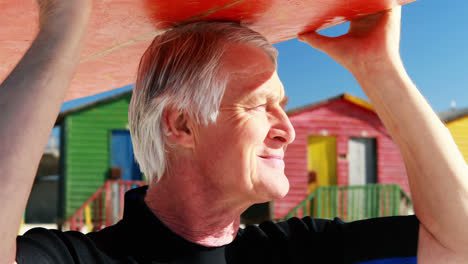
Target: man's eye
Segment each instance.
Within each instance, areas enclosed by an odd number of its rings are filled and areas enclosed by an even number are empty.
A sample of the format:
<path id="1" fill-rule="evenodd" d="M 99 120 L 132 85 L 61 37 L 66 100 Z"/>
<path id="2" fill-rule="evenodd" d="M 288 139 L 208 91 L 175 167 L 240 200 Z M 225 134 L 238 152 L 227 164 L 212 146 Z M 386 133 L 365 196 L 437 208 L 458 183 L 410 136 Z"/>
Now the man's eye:
<path id="1" fill-rule="evenodd" d="M 263 105 L 259 105 L 252 108 L 249 110 L 260 111 L 265 111 L 267 106 L 267 104 L 261 104 Z"/>

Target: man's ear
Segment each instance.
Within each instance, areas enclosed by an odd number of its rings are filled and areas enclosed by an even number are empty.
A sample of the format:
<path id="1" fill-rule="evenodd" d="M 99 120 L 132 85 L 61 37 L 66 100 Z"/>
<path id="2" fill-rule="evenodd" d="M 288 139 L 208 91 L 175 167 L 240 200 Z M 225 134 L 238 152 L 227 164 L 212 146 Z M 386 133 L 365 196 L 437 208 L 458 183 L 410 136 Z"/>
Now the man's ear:
<path id="1" fill-rule="evenodd" d="M 164 126 L 166 135 L 169 140 L 172 144 L 179 145 L 186 148 L 192 148 L 194 145 L 194 134 L 192 130 L 193 129 L 191 120 L 187 114 L 180 111 L 175 110 L 171 109 L 166 109 L 164 112 Z"/>

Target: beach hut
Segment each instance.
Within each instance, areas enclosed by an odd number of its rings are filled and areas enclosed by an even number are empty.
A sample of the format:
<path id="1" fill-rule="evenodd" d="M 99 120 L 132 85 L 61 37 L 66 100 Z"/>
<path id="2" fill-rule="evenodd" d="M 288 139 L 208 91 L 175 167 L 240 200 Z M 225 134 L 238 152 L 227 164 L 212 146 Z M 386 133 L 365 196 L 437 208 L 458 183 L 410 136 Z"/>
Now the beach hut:
<path id="1" fill-rule="evenodd" d="M 114 178 L 137 181 L 142 180 L 142 175 L 134 159 L 132 145 L 128 128 L 128 109 L 132 91 L 122 93 L 69 109 L 60 113 L 56 122 L 56 126 L 60 126 L 60 154 L 59 203 L 58 214 L 59 224 L 69 217 L 109 179 Z"/>
<path id="2" fill-rule="evenodd" d="M 275 201 L 270 207 L 270 218 L 279 219 L 284 217 L 307 197 L 321 186 L 362 186 L 368 184 L 398 184 L 405 192 L 410 193 L 404 164 L 400 152 L 370 104 L 359 98 L 346 94 L 342 94 L 323 101 L 290 110 L 287 113 L 296 132 L 296 140 L 289 145 L 285 154 L 285 171 L 290 183 L 290 190 L 285 198 Z M 361 203 L 367 203 L 370 199 L 361 197 Z M 345 197 L 342 195 L 334 197 Z"/>

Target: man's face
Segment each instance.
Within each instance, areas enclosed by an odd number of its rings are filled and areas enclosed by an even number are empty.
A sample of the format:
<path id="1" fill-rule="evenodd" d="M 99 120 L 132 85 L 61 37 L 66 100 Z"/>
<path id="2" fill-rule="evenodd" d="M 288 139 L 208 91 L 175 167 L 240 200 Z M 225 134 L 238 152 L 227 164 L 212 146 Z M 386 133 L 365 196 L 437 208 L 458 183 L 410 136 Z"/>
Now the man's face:
<path id="1" fill-rule="evenodd" d="M 295 132 L 284 110 L 287 99 L 281 82 L 270 59 L 261 49 L 251 46 L 237 44 L 232 46 L 227 53 L 223 55 L 224 69 L 231 77 L 224 95 L 216 123 L 205 126 L 199 126 L 195 132 L 196 145 L 194 151 L 194 155 L 201 172 L 217 191 L 235 199 L 245 199 L 251 202 L 263 202 L 282 197 L 286 195 L 289 189 L 289 183 L 284 173 L 284 163 L 283 159 L 286 146 L 294 140 Z"/>

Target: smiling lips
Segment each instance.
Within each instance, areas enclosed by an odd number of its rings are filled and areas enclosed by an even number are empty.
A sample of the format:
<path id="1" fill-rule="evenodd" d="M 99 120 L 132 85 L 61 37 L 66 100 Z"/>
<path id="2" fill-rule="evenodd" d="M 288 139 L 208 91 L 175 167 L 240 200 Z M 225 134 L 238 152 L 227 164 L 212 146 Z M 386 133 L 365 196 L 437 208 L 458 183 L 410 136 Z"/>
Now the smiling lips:
<path id="1" fill-rule="evenodd" d="M 258 155 L 259 158 L 270 166 L 277 168 L 284 168 L 284 163 L 283 156 L 275 155 Z"/>

